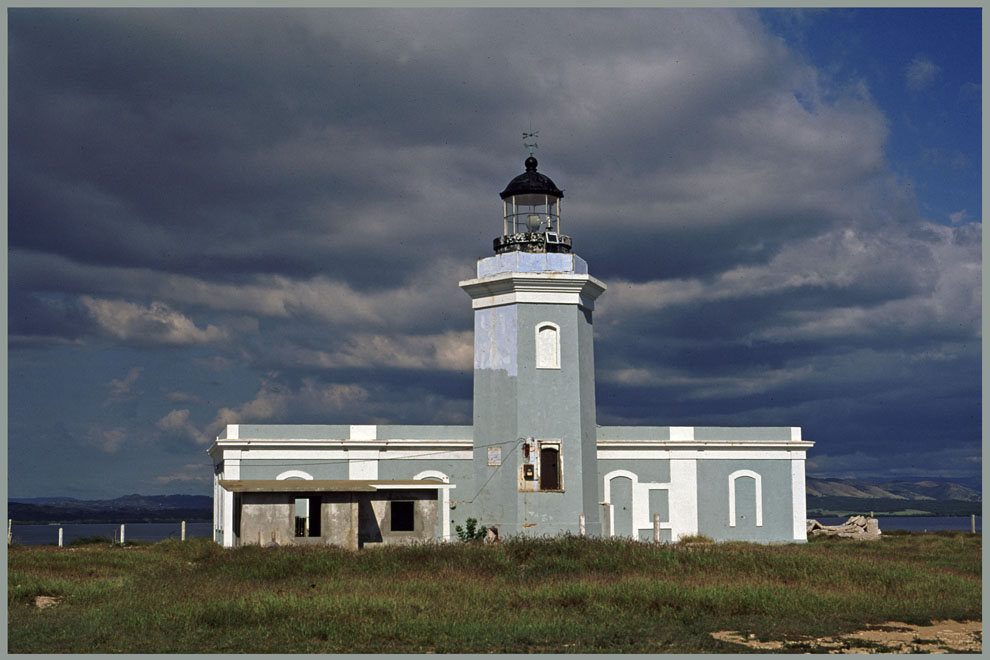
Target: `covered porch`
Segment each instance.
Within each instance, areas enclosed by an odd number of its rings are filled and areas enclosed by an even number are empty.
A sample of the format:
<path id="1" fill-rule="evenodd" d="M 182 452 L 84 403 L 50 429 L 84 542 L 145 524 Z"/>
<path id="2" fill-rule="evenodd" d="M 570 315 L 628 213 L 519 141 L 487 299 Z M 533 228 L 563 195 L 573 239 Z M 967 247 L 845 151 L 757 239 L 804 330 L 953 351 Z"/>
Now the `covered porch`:
<path id="1" fill-rule="evenodd" d="M 440 492 L 452 485 L 426 480 L 219 480 L 220 486 L 233 495 L 235 545 L 334 545 L 356 550 L 366 546 L 409 544 L 437 539 Z"/>

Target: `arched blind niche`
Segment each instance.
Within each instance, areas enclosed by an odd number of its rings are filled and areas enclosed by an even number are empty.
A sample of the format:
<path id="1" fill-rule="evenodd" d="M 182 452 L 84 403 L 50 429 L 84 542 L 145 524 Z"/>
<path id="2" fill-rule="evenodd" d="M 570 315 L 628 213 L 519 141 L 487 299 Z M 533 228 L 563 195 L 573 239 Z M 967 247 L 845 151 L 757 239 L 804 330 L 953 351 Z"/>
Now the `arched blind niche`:
<path id="1" fill-rule="evenodd" d="M 537 324 L 536 329 L 536 368 L 541 369 L 560 369 L 560 349 L 559 328 L 556 324 L 548 322 L 542 322 Z"/>

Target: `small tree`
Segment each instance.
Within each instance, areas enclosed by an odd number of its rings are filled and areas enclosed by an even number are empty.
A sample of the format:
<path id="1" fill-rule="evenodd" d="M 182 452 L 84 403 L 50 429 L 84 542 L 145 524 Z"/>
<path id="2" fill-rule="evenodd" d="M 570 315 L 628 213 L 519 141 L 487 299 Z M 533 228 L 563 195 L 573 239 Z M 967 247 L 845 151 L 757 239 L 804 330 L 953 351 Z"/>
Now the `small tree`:
<path id="1" fill-rule="evenodd" d="M 478 521 L 474 518 L 467 518 L 464 529 L 459 525 L 455 525 L 455 531 L 459 539 L 463 542 L 465 542 L 485 539 L 487 534 L 487 527 L 483 526 L 479 528 L 476 528 Z"/>

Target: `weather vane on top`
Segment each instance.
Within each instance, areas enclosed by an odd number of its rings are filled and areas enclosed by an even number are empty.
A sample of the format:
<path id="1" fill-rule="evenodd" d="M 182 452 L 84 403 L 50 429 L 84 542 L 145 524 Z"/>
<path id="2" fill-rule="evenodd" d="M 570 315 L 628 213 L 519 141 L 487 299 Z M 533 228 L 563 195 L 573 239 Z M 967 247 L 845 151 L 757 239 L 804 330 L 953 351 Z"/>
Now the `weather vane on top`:
<path id="1" fill-rule="evenodd" d="M 536 141 L 535 141 L 538 137 L 538 131 L 533 131 L 529 132 L 523 132 L 522 135 L 524 142 L 524 147 L 530 150 L 530 156 L 533 156 L 533 150 L 539 147 Z M 531 142 L 527 142 L 527 140 L 534 140 Z"/>

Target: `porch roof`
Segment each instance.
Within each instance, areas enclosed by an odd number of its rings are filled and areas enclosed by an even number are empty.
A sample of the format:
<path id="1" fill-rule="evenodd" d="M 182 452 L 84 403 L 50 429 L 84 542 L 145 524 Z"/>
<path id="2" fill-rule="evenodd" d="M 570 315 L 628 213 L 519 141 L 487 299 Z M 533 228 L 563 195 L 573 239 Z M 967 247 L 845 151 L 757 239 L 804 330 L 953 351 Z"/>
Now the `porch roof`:
<path id="1" fill-rule="evenodd" d="M 284 480 L 219 480 L 220 486 L 231 492 L 374 492 L 381 489 L 431 489 L 454 488 L 452 485 L 433 481 L 419 480 L 317 480 L 288 479 Z"/>

